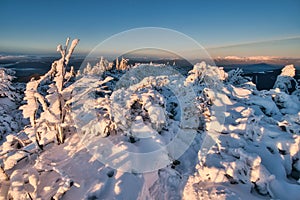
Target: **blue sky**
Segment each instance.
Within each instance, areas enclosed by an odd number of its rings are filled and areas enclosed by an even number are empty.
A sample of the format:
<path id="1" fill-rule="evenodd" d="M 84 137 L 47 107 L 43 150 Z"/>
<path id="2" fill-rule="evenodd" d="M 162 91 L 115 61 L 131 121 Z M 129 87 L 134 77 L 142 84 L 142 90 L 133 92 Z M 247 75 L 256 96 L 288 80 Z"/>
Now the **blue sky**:
<path id="1" fill-rule="evenodd" d="M 32 1 L 0 0 L 0 52 L 35 53 L 47 53 L 54 52 L 57 44 L 63 43 L 66 37 L 80 38 L 80 44 L 77 52 L 88 52 L 99 43 L 112 35 L 129 29 L 148 26 L 170 28 L 181 32 L 193 38 L 206 48 L 214 56 L 225 56 L 229 55 L 248 56 L 266 55 L 300 57 L 300 0 L 264 1 L 255 0 L 243 1 L 224 1 L 220 0 L 202 1 L 182 1 L 172 0 L 161 1 L 157 0 L 147 1 L 132 0 L 128 1 L 77 1 L 73 0 L 57 1 Z M 281 44 L 284 49 L 280 50 Z"/>

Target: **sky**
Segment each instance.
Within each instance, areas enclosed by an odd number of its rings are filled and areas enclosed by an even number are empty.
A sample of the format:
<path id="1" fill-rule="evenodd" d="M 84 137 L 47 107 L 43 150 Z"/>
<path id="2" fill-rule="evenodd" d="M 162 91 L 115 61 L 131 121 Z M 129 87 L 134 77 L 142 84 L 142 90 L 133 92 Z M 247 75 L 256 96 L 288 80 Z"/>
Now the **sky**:
<path id="1" fill-rule="evenodd" d="M 0 52 L 8 53 L 42 54 L 55 52 L 57 44 L 64 43 L 66 37 L 79 38 L 80 42 L 77 53 L 88 53 L 98 44 L 113 35 L 130 29 L 144 27 L 161 27 L 175 30 L 185 34 L 198 42 L 214 57 L 219 56 L 259 56 L 300 57 L 300 0 L 285 0 L 280 1 L 274 0 L 229 1 L 218 0 L 204 1 L 154 0 L 144 1 L 140 0 L 106 1 L 98 1 L 88 0 L 84 1 L 68 0 L 61 1 L 55 0 L 47 1 L 35 0 L 0 0 Z"/>

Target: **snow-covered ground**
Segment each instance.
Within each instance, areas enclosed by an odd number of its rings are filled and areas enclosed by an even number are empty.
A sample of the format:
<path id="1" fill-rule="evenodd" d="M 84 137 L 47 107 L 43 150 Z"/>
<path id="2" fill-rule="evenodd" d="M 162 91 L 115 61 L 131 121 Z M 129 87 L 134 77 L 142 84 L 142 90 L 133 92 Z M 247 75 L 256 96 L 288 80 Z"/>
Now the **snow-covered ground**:
<path id="1" fill-rule="evenodd" d="M 68 40 L 65 47 L 57 46 L 62 58 L 53 62 L 52 69 L 38 80 L 33 80 L 26 85 L 24 101 L 21 101 L 23 90 L 12 87 L 10 73 L 0 69 L 0 130 L 3 137 L 0 148 L 0 181 L 1 188 L 0 199 L 166 199 L 299 199 L 300 183 L 300 88 L 294 78 L 295 70 L 292 64 L 284 67 L 273 88 L 275 89 L 258 91 L 253 83 L 241 75 L 241 71 L 237 69 L 227 73 L 221 68 L 203 63 L 196 64 L 187 77 L 173 71 L 171 66 L 148 64 L 140 64 L 133 66 L 127 66 L 125 58 L 117 67 L 102 58 L 94 67 L 89 65 L 75 75 L 73 70 L 66 72 L 66 66 L 79 40 L 73 40 L 68 51 Z M 24 115 L 30 122 L 20 117 L 19 105 Z"/>

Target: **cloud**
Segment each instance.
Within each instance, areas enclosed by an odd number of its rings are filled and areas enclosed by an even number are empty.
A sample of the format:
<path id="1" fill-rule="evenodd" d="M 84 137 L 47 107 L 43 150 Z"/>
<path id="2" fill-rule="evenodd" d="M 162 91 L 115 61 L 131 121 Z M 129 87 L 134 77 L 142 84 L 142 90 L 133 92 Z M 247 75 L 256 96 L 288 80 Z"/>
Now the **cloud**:
<path id="1" fill-rule="evenodd" d="M 294 37 L 290 37 L 279 39 L 268 40 L 262 41 L 247 42 L 238 44 L 233 44 L 224 46 L 212 47 L 207 47 L 206 49 L 213 57 L 222 56 L 222 57 L 234 55 L 240 57 L 246 57 L 252 60 L 258 59 L 263 60 L 267 60 L 272 59 L 272 57 L 296 58 L 300 58 L 299 48 L 300 42 L 300 36 L 296 36 Z M 239 59 L 241 58 L 236 58 L 232 57 L 231 59 Z"/>
<path id="2" fill-rule="evenodd" d="M 24 55 L 0 55 L 0 59 L 1 61 L 10 60 L 23 59 L 28 57 Z"/>

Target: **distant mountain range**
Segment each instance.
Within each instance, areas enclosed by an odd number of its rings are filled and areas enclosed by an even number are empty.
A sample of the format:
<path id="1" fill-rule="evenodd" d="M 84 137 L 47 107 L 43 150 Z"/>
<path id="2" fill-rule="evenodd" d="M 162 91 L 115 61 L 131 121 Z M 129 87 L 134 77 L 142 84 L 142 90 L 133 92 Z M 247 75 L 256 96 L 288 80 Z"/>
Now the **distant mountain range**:
<path id="1" fill-rule="evenodd" d="M 283 67 L 288 64 L 294 64 L 297 70 L 295 79 L 300 79 L 300 59 L 292 58 L 282 58 L 262 56 L 252 57 L 246 57 L 228 56 L 226 57 L 217 57 L 214 61 L 217 66 L 223 67 L 225 71 L 229 71 L 233 69 L 239 68 L 243 70 L 244 75 L 251 77 L 253 81 L 257 84 L 258 89 L 268 89 L 272 87 L 278 75 Z M 46 73 L 50 68 L 53 61 L 59 58 L 55 56 L 38 56 L 16 55 L 0 55 L 0 67 L 13 69 L 16 73 L 16 81 L 23 82 L 27 82 L 33 77 L 39 77 L 39 75 Z M 153 63 L 170 65 L 185 75 L 193 68 L 193 64 L 201 61 L 197 60 L 189 61 L 182 59 L 166 58 L 144 57 L 129 57 L 128 65 L 133 65 L 137 63 L 146 63 L 153 62 Z M 84 59 L 84 56 L 74 56 L 70 62 L 70 66 L 74 66 L 75 70 L 79 69 Z M 115 63 L 115 60 L 111 61 Z"/>
<path id="2" fill-rule="evenodd" d="M 279 57 L 263 56 L 257 56 L 245 57 L 231 56 L 228 56 L 224 57 L 218 57 L 213 60 L 217 63 L 216 64 L 224 65 L 241 64 L 239 65 L 250 64 L 259 64 L 263 63 L 276 66 L 284 66 L 289 64 L 293 64 L 297 67 L 300 68 L 300 59 L 298 58 L 283 58 Z"/>

